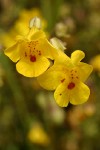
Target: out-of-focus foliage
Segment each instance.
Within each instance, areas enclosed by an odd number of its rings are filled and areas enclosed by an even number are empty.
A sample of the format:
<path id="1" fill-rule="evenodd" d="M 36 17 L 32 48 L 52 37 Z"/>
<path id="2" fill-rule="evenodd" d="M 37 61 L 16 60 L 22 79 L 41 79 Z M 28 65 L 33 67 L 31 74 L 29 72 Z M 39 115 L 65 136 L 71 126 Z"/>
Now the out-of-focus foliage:
<path id="1" fill-rule="evenodd" d="M 86 0 L 82 1 L 78 0 L 38 0 L 39 1 L 33 0 L 28 1 L 24 0 L 20 1 L 21 0 L 1 0 L 0 3 L 0 150 L 44 150 L 99 150 L 100 148 L 100 100 L 100 71 L 99 67 L 100 41 L 100 0 Z M 87 83 L 91 90 L 91 94 L 89 100 L 84 105 L 76 106 L 69 105 L 67 108 L 62 108 L 58 107 L 53 98 L 53 93 L 43 90 L 37 83 L 36 79 L 32 78 L 26 78 L 16 72 L 14 65 L 3 53 L 3 50 L 9 45 L 13 43 L 14 37 L 18 34 L 24 35 L 27 31 L 29 20 L 36 15 L 41 17 L 44 23 L 44 27 L 47 34 L 51 37 L 55 36 L 61 39 L 67 46 L 66 54 L 70 55 L 74 49 L 80 49 L 84 51 L 86 55 L 85 62 L 93 64 L 94 70 L 91 76 L 88 80 Z"/>

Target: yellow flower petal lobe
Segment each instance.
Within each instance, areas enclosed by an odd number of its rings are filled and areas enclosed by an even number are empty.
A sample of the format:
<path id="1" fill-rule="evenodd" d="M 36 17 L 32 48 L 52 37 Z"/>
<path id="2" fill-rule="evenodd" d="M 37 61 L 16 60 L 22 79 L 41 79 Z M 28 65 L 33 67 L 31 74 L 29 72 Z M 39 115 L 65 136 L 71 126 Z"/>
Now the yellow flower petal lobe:
<path id="1" fill-rule="evenodd" d="M 77 67 L 77 69 L 79 72 L 80 80 L 84 82 L 85 82 L 93 70 L 93 69 L 92 65 L 86 64 L 87 63 L 80 62 Z"/>
<path id="2" fill-rule="evenodd" d="M 4 51 L 5 55 L 7 55 L 13 62 L 17 62 L 20 58 L 20 46 L 18 42 L 16 43 L 12 46 L 8 48 Z"/>
<path id="3" fill-rule="evenodd" d="M 73 64 L 77 65 L 85 56 L 84 52 L 80 50 L 78 50 L 74 51 L 71 55 L 71 60 Z"/>
<path id="4" fill-rule="evenodd" d="M 47 58 L 43 57 L 41 57 L 35 61 L 31 61 L 24 58 L 19 61 L 16 65 L 16 68 L 19 73 L 25 76 L 30 77 L 36 77 L 40 75 L 45 71 L 46 71 L 50 64 L 50 63 Z"/>
<path id="5" fill-rule="evenodd" d="M 69 92 L 68 94 L 67 92 L 68 90 L 67 89 L 64 85 L 64 84 L 61 83 L 57 88 L 54 93 L 54 97 L 57 104 L 61 107 L 66 107 L 68 105 L 70 98 Z"/>
<path id="6" fill-rule="evenodd" d="M 88 86 L 81 82 L 80 81 L 77 85 L 76 83 L 75 89 L 74 87 L 72 92 L 71 90 L 70 97 L 70 103 L 76 105 L 81 104 L 87 101 L 89 97 L 90 93 L 90 88 L 89 90 Z"/>
<path id="7" fill-rule="evenodd" d="M 46 36 L 44 32 L 40 29 L 35 28 L 37 27 L 31 27 L 33 28 L 29 29 L 29 32 L 27 36 L 27 39 L 32 40 L 36 40 L 40 38 L 46 38 Z"/>
<path id="8" fill-rule="evenodd" d="M 50 44 L 50 42 L 47 42 L 49 41 L 45 38 L 41 38 L 40 41 L 40 46 L 44 56 L 53 60 L 54 59 L 58 56 L 58 54 L 57 49 Z"/>

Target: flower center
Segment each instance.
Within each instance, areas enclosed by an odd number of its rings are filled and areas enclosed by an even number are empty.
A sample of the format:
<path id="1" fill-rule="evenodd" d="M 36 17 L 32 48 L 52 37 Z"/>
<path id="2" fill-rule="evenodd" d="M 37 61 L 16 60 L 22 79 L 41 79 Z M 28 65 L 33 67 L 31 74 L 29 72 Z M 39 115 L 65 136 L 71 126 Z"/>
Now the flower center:
<path id="1" fill-rule="evenodd" d="M 70 89 L 70 90 L 74 88 L 75 87 L 75 83 L 71 82 L 68 84 L 68 89 Z"/>
<path id="2" fill-rule="evenodd" d="M 28 59 L 32 62 L 36 62 L 36 61 L 40 56 L 41 58 L 42 53 L 41 50 L 41 46 L 40 48 L 38 44 L 40 43 L 37 41 L 30 41 L 32 42 L 27 42 L 25 46 L 24 56 L 28 58 L 26 59 Z"/>
<path id="3" fill-rule="evenodd" d="M 31 62 L 35 62 L 36 60 L 36 56 L 34 55 L 30 55 L 30 60 Z"/>

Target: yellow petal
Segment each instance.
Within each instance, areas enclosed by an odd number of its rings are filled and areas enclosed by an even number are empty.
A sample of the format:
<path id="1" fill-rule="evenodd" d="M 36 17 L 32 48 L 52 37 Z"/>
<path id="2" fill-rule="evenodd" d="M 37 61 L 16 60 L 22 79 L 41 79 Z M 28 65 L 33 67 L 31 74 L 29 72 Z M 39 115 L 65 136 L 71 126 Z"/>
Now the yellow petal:
<path id="1" fill-rule="evenodd" d="M 36 77 L 40 75 L 45 71 L 46 71 L 50 64 L 50 62 L 45 57 L 41 57 L 35 62 L 31 62 L 24 58 L 22 59 L 16 64 L 16 68 L 19 73 L 27 77 Z"/>
<path id="2" fill-rule="evenodd" d="M 93 69 L 94 68 L 90 65 L 85 63 L 80 62 L 78 65 L 78 71 L 79 69 L 78 73 L 79 71 L 80 80 L 84 82 L 85 80 L 86 82 L 86 80 L 89 76 L 91 73 Z"/>
<path id="3" fill-rule="evenodd" d="M 80 82 L 76 85 L 76 87 L 72 89 L 74 90 L 70 90 L 70 103 L 76 105 L 81 104 L 87 101 L 89 97 L 90 93 L 90 88 L 89 90 L 88 86 L 81 82 Z"/>
<path id="4" fill-rule="evenodd" d="M 93 67 L 94 70 L 100 71 L 100 54 L 98 55 L 96 55 L 96 56 L 92 58 L 91 62 L 90 62 Z"/>
<path id="5" fill-rule="evenodd" d="M 18 42 L 16 43 L 12 46 L 8 48 L 4 51 L 5 55 L 7 55 L 13 62 L 17 62 L 20 58 L 20 44 Z"/>
<path id="6" fill-rule="evenodd" d="M 40 30 L 35 27 L 34 27 L 30 29 L 28 34 L 27 37 L 29 40 L 36 40 L 40 38 L 45 38 L 46 37 L 45 33 L 41 30 Z"/>
<path id="7" fill-rule="evenodd" d="M 57 57 L 54 62 L 55 65 L 60 66 L 58 65 L 63 65 L 64 67 L 69 68 L 73 67 L 73 65 L 70 58 L 64 53 L 60 51 L 59 50 L 59 55 Z"/>
<path id="8" fill-rule="evenodd" d="M 78 50 L 74 51 L 71 55 L 71 59 L 73 64 L 77 65 L 85 56 L 84 52 L 80 50 Z"/>
<path id="9" fill-rule="evenodd" d="M 62 82 L 63 82 L 66 76 L 62 71 L 63 71 L 63 67 L 61 66 L 57 66 L 55 65 L 53 66 L 40 76 L 37 78 L 40 85 L 44 88 L 48 90 L 52 90 L 56 89 L 57 86 Z"/>
<path id="10" fill-rule="evenodd" d="M 57 88 L 55 92 L 54 93 L 54 97 L 57 104 L 62 107 L 66 107 L 68 105 L 69 101 L 69 96 L 70 96 L 68 92 L 66 91 L 68 91 L 64 84 L 60 84 Z"/>
<path id="11" fill-rule="evenodd" d="M 42 50 L 44 56 L 51 59 L 55 59 L 58 55 L 57 49 L 51 45 L 49 41 L 45 38 L 41 38 L 40 41 L 40 50 Z"/>

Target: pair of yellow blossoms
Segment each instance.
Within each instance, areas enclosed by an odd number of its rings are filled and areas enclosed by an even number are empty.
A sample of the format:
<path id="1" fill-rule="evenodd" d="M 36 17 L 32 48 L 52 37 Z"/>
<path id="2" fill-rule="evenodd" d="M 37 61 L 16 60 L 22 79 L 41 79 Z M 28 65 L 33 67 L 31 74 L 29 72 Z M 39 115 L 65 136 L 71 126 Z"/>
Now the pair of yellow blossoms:
<path id="1" fill-rule="evenodd" d="M 82 62 L 80 62 L 85 56 L 85 55 L 82 51 L 78 50 L 74 51 L 71 55 L 70 59 L 64 52 L 60 50 L 59 45 L 57 49 L 57 45 L 56 43 L 56 47 L 50 43 L 47 39 L 45 34 L 42 30 L 35 27 L 32 27 L 29 31 L 29 33 L 25 36 L 27 37 L 18 36 L 15 44 L 4 51 L 5 55 L 6 55 L 14 62 L 16 62 L 16 68 L 19 73 L 27 77 L 38 77 L 37 79 L 42 87 L 48 90 L 55 90 L 54 94 L 54 98 L 55 98 L 57 104 L 62 107 L 66 107 L 67 106 L 69 102 L 74 105 L 81 104 L 88 100 L 90 93 L 88 86 L 83 83 L 88 77 L 92 71 L 92 66 Z M 49 59 L 54 60 L 54 64 L 52 66 Z"/>

